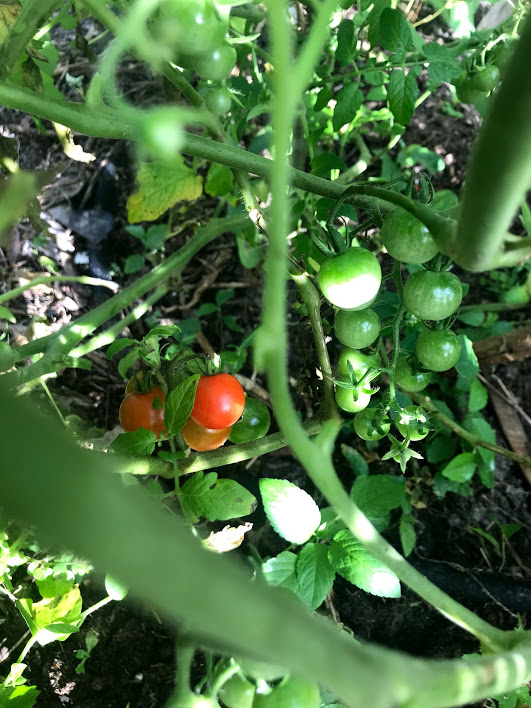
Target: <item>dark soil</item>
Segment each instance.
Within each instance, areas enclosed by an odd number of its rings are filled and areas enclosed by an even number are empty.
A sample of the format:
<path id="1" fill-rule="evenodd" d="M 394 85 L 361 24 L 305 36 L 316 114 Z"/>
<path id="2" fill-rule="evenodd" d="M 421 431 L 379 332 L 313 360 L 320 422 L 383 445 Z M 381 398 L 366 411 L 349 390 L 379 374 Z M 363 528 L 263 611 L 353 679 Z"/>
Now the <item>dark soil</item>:
<path id="1" fill-rule="evenodd" d="M 152 613 L 127 600 L 104 607 L 67 641 L 33 649 L 27 659 L 29 681 L 41 690 L 38 707 L 107 708 L 153 708 L 163 706 L 171 693 L 175 674 L 175 630 Z M 487 573 L 503 578 L 507 584 L 531 582 L 531 493 L 518 466 L 498 456 L 495 488 L 489 492 L 479 485 L 471 498 L 451 494 L 437 500 L 427 483 L 423 492 L 428 506 L 414 510 L 418 540 L 412 559 L 416 563 L 428 560 L 443 568 L 458 569 L 464 578 L 474 577 L 481 589 Z M 456 657 L 479 650 L 476 642 L 405 588 L 400 600 L 381 599 L 364 593 L 339 577 L 327 607 L 357 638 L 425 657 Z M 199 283 L 223 250 L 232 248 L 232 256 L 212 285 L 203 292 L 203 302 L 212 302 L 220 288 L 235 287 L 236 294 L 223 313 L 234 315 L 245 333 L 233 333 L 214 317 L 202 320 L 202 338 L 218 352 L 254 329 L 260 314 L 261 270 L 244 271 L 239 263 L 231 237 L 212 243 L 182 274 L 178 292 L 173 292 L 157 305 L 155 316 L 177 320 L 195 316 L 197 304 L 187 308 Z M 45 194 L 45 208 L 67 201 L 77 208 L 89 206 L 98 171 L 106 160 L 116 165 L 118 175 L 113 229 L 107 238 L 107 260 L 123 267 L 124 259 L 138 248 L 138 243 L 126 233 L 125 201 L 133 186 L 133 172 L 128 145 L 80 137 L 75 140 L 99 157 L 95 166 L 69 162 Z M 472 109 L 465 109 L 465 120 L 456 120 L 440 110 L 447 90 L 443 88 L 419 108 L 405 134 L 406 143 L 418 143 L 442 155 L 447 168 L 434 177 L 434 187 L 460 190 L 479 118 Z M 93 371 L 66 370 L 50 386 L 63 414 L 76 413 L 89 425 L 108 431 L 118 424 L 118 410 L 124 388 L 115 363 L 98 351 L 91 355 Z M 49 257 L 68 273 L 79 272 L 71 257 L 72 251 L 87 249 L 87 243 L 78 237 L 68 251 L 57 246 L 71 238 L 57 222 L 47 226 L 52 239 L 34 249 L 35 223 L 25 222 L 15 230 L 16 237 L 11 250 L 0 254 L 0 271 L 8 289 L 18 269 L 41 272 L 40 256 Z M 87 287 L 63 285 L 57 288 L 32 291 L 12 303 L 20 323 L 10 331 L 15 339 L 22 336 L 32 317 L 44 318 L 54 330 L 94 306 L 94 295 Z M 44 169 L 64 163 L 65 157 L 49 124 L 45 136 L 28 117 L 0 108 L 0 121 L 5 131 L 16 136 L 20 145 L 20 166 L 25 169 Z M 288 449 L 254 461 L 225 468 L 221 473 L 237 479 L 258 496 L 258 478 L 288 478 L 314 494 L 312 486 Z M 470 598 L 463 584 L 454 579 L 453 594 L 486 620 L 505 629 L 528 625 L 528 609 L 505 603 L 503 592 L 497 597 L 487 593 L 480 599 Z M 290 332 L 293 340 L 291 368 L 299 383 L 296 394 L 305 413 L 312 413 L 309 393 L 315 364 L 309 328 L 301 326 L 290 309 Z M 272 531 L 260 506 L 249 519 L 255 525 L 240 553 L 244 557 L 251 542 L 265 558 L 285 549 L 283 541 Z M 11 649 L 25 633 L 25 625 L 5 599 L 1 599 L 0 648 Z M 497 368 L 507 388 L 522 402 L 529 401 L 525 380 L 530 367 L 526 362 Z M 495 534 L 494 518 L 502 524 L 519 523 L 524 526 L 505 547 L 503 555 L 470 528 L 475 526 Z M 85 634 L 91 627 L 100 639 L 88 660 L 85 674 L 76 674 L 76 651 L 85 648 Z M 215 204 L 207 199 L 190 207 L 184 218 L 193 224 L 209 216 Z M 81 588 L 86 608 L 104 596 L 104 590 L 91 579 Z M 140 86 L 148 102 L 152 101 L 153 78 L 145 76 Z M 168 243 L 168 254 L 180 247 L 189 234 L 187 230 Z M 347 486 L 353 476 L 340 456 L 337 465 Z M 148 327 L 142 320 L 131 327 L 133 336 L 141 337 Z M 113 278 L 123 286 L 136 277 L 119 274 Z M 194 676 L 198 681 L 202 675 L 202 657 L 198 656 Z M 396 469 L 375 461 L 379 471 L 395 474 Z M 48 405 L 43 395 L 35 394 L 35 401 L 44 408 Z M 400 548 L 394 526 L 388 537 Z M 71 73 L 89 71 L 82 62 Z M 252 376 L 252 365 L 248 362 L 242 373 Z M 494 411 L 487 409 L 490 422 L 496 426 Z M 134 77 L 139 65 L 125 67 Z M 351 437 L 341 440 L 355 446 Z M 499 444 L 506 444 L 498 432 Z"/>

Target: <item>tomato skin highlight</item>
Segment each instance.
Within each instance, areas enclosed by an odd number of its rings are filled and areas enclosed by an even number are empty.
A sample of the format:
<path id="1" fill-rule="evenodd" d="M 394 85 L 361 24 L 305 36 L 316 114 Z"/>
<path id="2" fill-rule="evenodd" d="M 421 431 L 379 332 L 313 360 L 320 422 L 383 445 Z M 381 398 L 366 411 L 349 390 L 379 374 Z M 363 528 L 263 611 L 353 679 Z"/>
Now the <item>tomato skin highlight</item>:
<path id="1" fill-rule="evenodd" d="M 271 417 L 268 409 L 266 405 L 257 399 L 248 397 L 245 403 L 245 407 L 241 419 L 234 424 L 229 439 L 233 444 L 239 444 L 253 441 L 261 438 L 265 436 L 269 430 L 271 422 Z"/>
<path id="2" fill-rule="evenodd" d="M 339 342 L 352 349 L 361 349 L 369 346 L 375 341 L 379 334 L 380 330 L 380 320 L 377 314 L 373 310 L 367 309 L 357 311 L 338 310 L 334 320 L 334 328 L 336 336 Z"/>
<path id="3" fill-rule="evenodd" d="M 391 422 L 387 414 L 383 414 L 378 408 L 367 408 L 356 415 L 354 419 L 354 429 L 358 436 L 364 440 L 369 441 L 379 440 L 386 436 L 390 429 Z M 376 420 L 378 423 L 376 427 Z"/>
<path id="4" fill-rule="evenodd" d="M 458 308 L 462 300 L 462 289 L 461 282 L 454 274 L 447 272 L 436 272 L 423 270 L 412 273 L 406 281 L 404 288 L 404 301 L 407 308 L 418 317 L 423 320 L 442 320 L 453 314 Z"/>
<path id="5" fill-rule="evenodd" d="M 381 283 L 381 267 L 375 255 L 368 250 L 358 247 L 351 247 L 341 254 L 333 257 L 323 263 L 319 272 L 318 278 L 319 286 L 324 296 L 335 306 L 347 310 L 361 310 L 370 305 L 377 296 Z"/>
<path id="6" fill-rule="evenodd" d="M 120 407 L 119 414 L 120 423 L 125 432 L 131 432 L 135 431 L 139 428 L 144 428 L 153 432 L 159 436 L 166 433 L 164 422 L 164 396 L 161 388 L 157 386 L 147 393 L 139 393 L 133 392 L 128 394 L 123 400 Z M 162 408 L 153 408 L 153 403 L 157 397 L 162 403 Z"/>
<path id="7" fill-rule="evenodd" d="M 201 426 L 190 417 L 181 431 L 184 440 L 191 449 L 201 452 L 215 450 L 222 446 L 227 440 L 231 432 L 231 426 L 221 429 L 208 429 Z"/>
<path id="8" fill-rule="evenodd" d="M 418 358 L 425 368 L 438 372 L 446 371 L 453 367 L 458 361 L 461 351 L 461 345 L 459 339 L 455 333 L 450 330 L 435 330 L 422 332 L 419 336 L 417 340 L 415 351 Z"/>
<path id="9" fill-rule="evenodd" d="M 212 429 L 222 429 L 230 427 L 236 423 L 243 413 L 245 405 L 245 394 L 241 385 L 235 377 L 229 374 L 223 373 L 210 376 L 201 376 L 197 386 L 194 404 L 190 417 L 203 428 Z"/>
<path id="10" fill-rule="evenodd" d="M 421 264 L 430 260 L 439 252 L 438 248 L 429 231 L 424 224 L 411 214 L 400 208 L 395 208 L 385 219 L 381 231 L 382 240 L 385 247 L 391 257 L 401 262 L 409 264 Z"/>
<path id="11" fill-rule="evenodd" d="M 425 389 L 432 379 L 432 374 L 428 372 L 420 371 L 409 357 L 403 357 L 398 359 L 395 369 L 395 382 L 402 390 L 409 392 L 419 392 Z"/>

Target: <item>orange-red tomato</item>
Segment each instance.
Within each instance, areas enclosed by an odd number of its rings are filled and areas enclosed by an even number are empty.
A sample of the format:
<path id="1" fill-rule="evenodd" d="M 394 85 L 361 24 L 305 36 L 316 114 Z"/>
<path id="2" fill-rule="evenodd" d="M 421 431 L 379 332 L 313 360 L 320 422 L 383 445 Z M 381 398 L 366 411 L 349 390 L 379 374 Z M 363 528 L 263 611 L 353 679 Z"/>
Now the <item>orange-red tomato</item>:
<path id="1" fill-rule="evenodd" d="M 201 376 L 197 387 L 193 409 L 191 415 L 194 421 L 204 428 L 215 430 L 228 428 L 234 424 L 242 415 L 245 405 L 245 396 L 243 388 L 236 378 L 229 374 L 224 373 L 211 376 Z"/>
<path id="2" fill-rule="evenodd" d="M 158 435 L 166 433 L 164 422 L 164 398 L 163 393 L 160 387 L 156 386 L 147 393 L 144 394 L 135 392 L 129 393 L 124 399 L 120 407 L 119 414 L 120 423 L 125 432 L 130 432 L 135 431 L 139 428 L 144 428 L 150 430 Z M 154 408 L 153 404 L 156 396 L 162 403 L 162 408 Z"/>
<path id="3" fill-rule="evenodd" d="M 210 429 L 204 428 L 197 423 L 191 418 L 189 418 L 181 432 L 186 443 L 192 449 L 198 451 L 207 451 L 214 450 L 222 446 L 228 438 L 231 432 L 232 426 L 221 429 Z"/>

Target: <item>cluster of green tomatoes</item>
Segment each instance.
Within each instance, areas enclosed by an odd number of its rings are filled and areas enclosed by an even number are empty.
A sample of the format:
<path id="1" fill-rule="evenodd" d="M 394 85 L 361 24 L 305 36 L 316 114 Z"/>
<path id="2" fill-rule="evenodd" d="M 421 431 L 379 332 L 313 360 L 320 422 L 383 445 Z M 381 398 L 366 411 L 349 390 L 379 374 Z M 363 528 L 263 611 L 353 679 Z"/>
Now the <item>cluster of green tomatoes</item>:
<path id="1" fill-rule="evenodd" d="M 194 70 L 204 81 L 213 82 L 205 96 L 206 104 L 210 111 L 217 115 L 224 115 L 231 109 L 232 95 L 224 83 L 236 65 L 237 57 L 236 51 L 227 40 L 229 25 L 230 4 L 217 4 L 211 0 L 167 0 L 161 4 L 155 27 L 155 34 L 164 46 L 171 48 L 173 62 L 182 68 Z"/>
<path id="2" fill-rule="evenodd" d="M 336 403 L 344 412 L 355 413 L 354 430 L 364 440 L 379 440 L 389 433 L 391 422 L 388 413 L 393 406 L 398 412 L 397 428 L 407 440 L 419 440 L 426 436 L 430 430 L 425 412 L 416 407 L 401 409 L 390 400 L 386 405 L 371 406 L 371 396 L 377 391 L 370 384 L 384 370 L 398 387 L 407 392 L 420 392 L 431 382 L 434 373 L 449 370 L 457 363 L 461 352 L 460 340 L 449 327 L 462 299 L 462 284 L 453 273 L 441 269 L 444 260 L 427 228 L 413 215 L 395 206 L 384 220 L 381 232 L 383 245 L 391 257 L 402 263 L 422 267 L 409 275 L 400 294 L 403 307 L 423 322 L 424 327 L 416 341 L 414 353 L 393 354 L 390 363 L 382 367 L 380 334 L 400 327 L 401 308 L 391 322 L 382 324 L 378 315 L 371 307 L 380 292 L 382 274 L 379 261 L 371 251 L 356 245 L 322 263 L 318 278 L 320 289 L 328 301 L 337 308 L 334 321 L 334 335 L 344 347 L 339 356 L 339 377 L 336 381 Z"/>
<path id="3" fill-rule="evenodd" d="M 508 62 L 514 50 L 516 39 L 512 38 L 503 42 L 498 42 L 487 52 L 486 63 L 478 65 L 465 59 L 465 69 L 457 79 L 455 83 L 457 97 L 462 103 L 471 104 L 476 104 L 484 100 L 497 86 L 501 77 L 501 71 Z"/>

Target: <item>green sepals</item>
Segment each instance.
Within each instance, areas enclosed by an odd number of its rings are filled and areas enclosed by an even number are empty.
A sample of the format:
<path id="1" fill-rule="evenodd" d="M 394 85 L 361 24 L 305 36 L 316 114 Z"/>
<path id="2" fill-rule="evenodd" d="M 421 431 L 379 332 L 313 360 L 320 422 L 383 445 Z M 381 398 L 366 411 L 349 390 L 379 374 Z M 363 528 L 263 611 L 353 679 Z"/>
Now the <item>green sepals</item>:
<path id="1" fill-rule="evenodd" d="M 382 456 L 382 460 L 392 459 L 399 463 L 402 472 L 404 473 L 406 469 L 408 461 L 412 458 L 421 460 L 423 457 L 415 451 L 409 448 L 409 440 L 405 440 L 400 443 L 393 435 L 387 434 L 392 443 L 391 449 L 386 454 Z"/>

